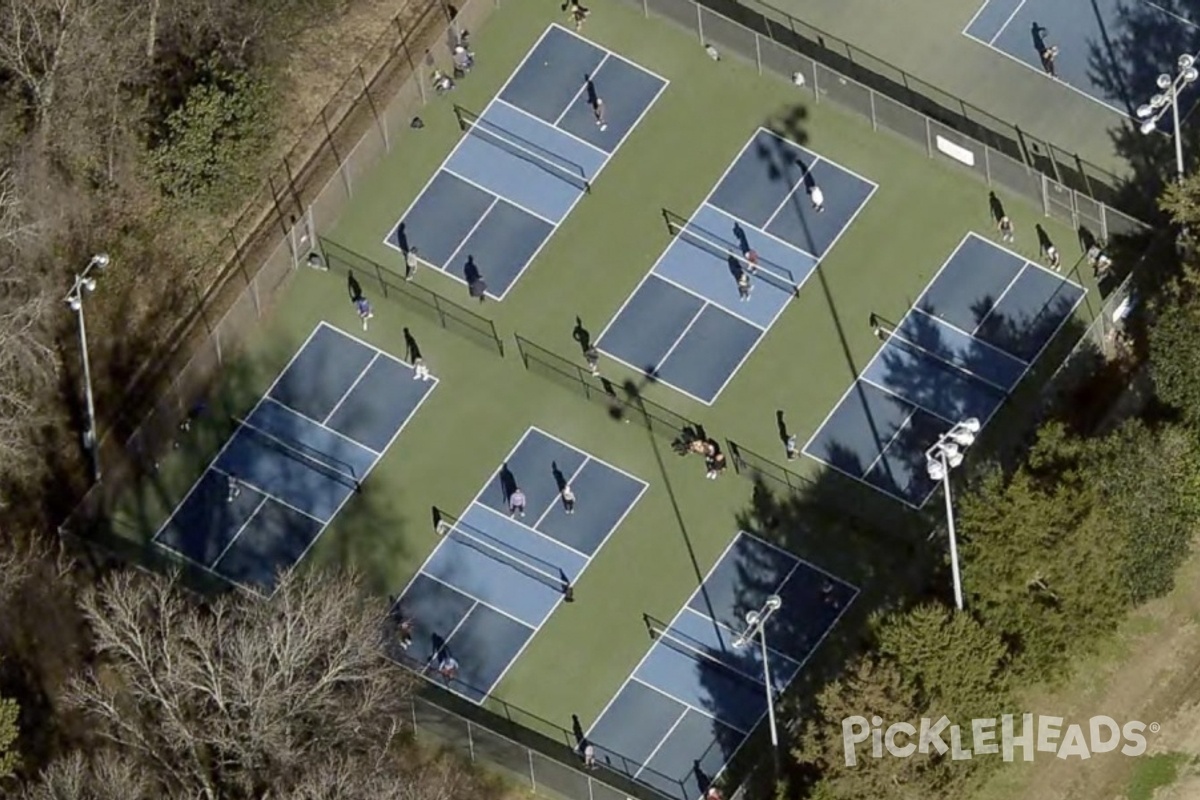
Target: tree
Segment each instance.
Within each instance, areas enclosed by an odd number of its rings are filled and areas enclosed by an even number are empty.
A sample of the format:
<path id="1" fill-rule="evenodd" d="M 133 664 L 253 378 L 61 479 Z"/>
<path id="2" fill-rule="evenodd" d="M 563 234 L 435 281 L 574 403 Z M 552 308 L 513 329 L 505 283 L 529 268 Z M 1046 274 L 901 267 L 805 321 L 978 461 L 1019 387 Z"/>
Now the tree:
<path id="1" fill-rule="evenodd" d="M 235 594 L 203 602 L 187 596 L 175 579 L 125 572 L 111 576 L 84 594 L 82 604 L 102 665 L 74 684 L 70 702 L 95 720 L 97 735 L 125 758 L 131 759 L 161 797 L 255 798 L 269 787 L 275 797 L 306 797 L 303 787 L 325 785 L 332 775 L 358 774 L 364 781 L 375 773 L 397 777 L 395 756 L 414 678 L 381 658 L 384 623 L 379 605 L 365 594 L 359 576 L 324 573 L 285 576 L 270 603 Z M 361 796 L 347 791 L 337 797 Z"/>
<path id="2" fill-rule="evenodd" d="M 190 89 L 182 106 L 170 113 L 165 122 L 165 133 L 151 155 L 158 183 L 168 196 L 184 204 L 219 213 L 244 196 L 261 176 L 262 154 L 268 150 L 274 135 L 274 103 L 269 82 L 263 75 L 243 70 L 231 70 L 213 61 L 205 66 L 201 80 Z"/>
<path id="3" fill-rule="evenodd" d="M 1200 275 L 1190 270 L 1170 288 L 1157 304 L 1154 323 L 1149 330 L 1149 366 L 1159 400 L 1177 410 L 1183 419 L 1195 427 L 1200 428 L 1200 349 L 1195 346 L 1196 331 L 1200 329 Z"/>
<path id="4" fill-rule="evenodd" d="M 941 605 L 923 604 L 910 610 L 887 617 L 880 626 L 878 651 L 894 661 L 906 682 L 922 699 L 922 704 L 956 722 L 984 717 L 995 717 L 1007 711 L 1008 698 L 1005 671 L 1009 651 L 999 635 L 983 626 L 971 616 Z"/>
<path id="5" fill-rule="evenodd" d="M 815 793 L 824 800 L 860 800 L 867 797 L 885 797 L 905 800 L 929 797 L 931 787 L 940 782 L 938 774 L 943 768 L 943 760 L 934 755 L 916 753 L 910 758 L 897 758 L 885 752 L 882 757 L 873 757 L 870 740 L 857 745 L 855 766 L 847 765 L 842 721 L 854 716 L 879 717 L 885 727 L 905 721 L 919 728 L 923 710 L 917 693 L 892 660 L 867 656 L 848 666 L 845 678 L 829 684 L 817 697 L 817 708 L 803 728 L 794 756 L 797 761 L 815 768 L 822 777 Z"/>

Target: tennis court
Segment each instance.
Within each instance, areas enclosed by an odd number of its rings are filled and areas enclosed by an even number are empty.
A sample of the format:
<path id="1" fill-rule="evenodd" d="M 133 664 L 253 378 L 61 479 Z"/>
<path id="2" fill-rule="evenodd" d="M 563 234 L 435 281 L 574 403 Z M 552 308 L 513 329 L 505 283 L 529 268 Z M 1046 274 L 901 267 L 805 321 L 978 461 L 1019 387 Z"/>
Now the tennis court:
<path id="1" fill-rule="evenodd" d="M 554 24 L 548 27 L 480 116 L 458 107 L 457 112 L 465 134 L 400 220 L 387 232 L 386 244 L 405 253 L 415 250 L 420 261 L 470 286 L 482 280 L 487 296 L 501 301 L 552 235 L 590 188 L 592 183 L 667 86 L 667 81 L 622 57 Z M 593 111 L 599 98 L 604 112 L 602 126 Z"/>
<path id="2" fill-rule="evenodd" d="M 687 221 L 667 212 L 668 227 L 674 239 L 602 332 L 597 343 L 604 354 L 706 405 L 711 406 L 823 258 L 873 195 L 876 185 L 841 166 L 762 127 L 746 143 L 713 190 Z M 822 210 L 817 209 L 812 198 L 818 186 L 825 197 Z M 742 274 L 748 278 L 749 292 L 744 296 L 737 283 Z M 744 255 L 753 250 L 756 263 L 749 263 Z"/>
<path id="3" fill-rule="evenodd" d="M 232 435 L 154 537 L 155 542 L 231 582 L 267 595 L 273 593 L 278 573 L 299 563 L 344 505 L 355 493 L 436 385 L 436 380 L 415 380 L 412 366 L 322 321 L 315 329 L 243 421 L 238 419 Z"/>
<path id="4" fill-rule="evenodd" d="M 894 326 L 885 326 L 886 341 L 805 446 L 805 454 L 914 507 L 921 508 L 938 485 L 926 475 L 925 451 L 954 424 L 975 417 L 985 426 L 1072 315 L 1086 293 L 1083 286 L 972 233 L 963 239 L 904 318 Z"/>
<path id="5" fill-rule="evenodd" d="M 1194 48 L 1200 28 L 1184 11 L 1171 8 L 1172 3 L 1156 3 L 1149 0 L 1093 0 L 1087 3 L 1068 3 L 1057 0 L 986 0 L 962 33 L 967 36 L 1044 75 L 1042 53 L 1048 48 L 1058 47 L 1054 63 L 1056 73 L 1065 86 L 1120 114 L 1132 117 L 1136 109 L 1160 91 L 1154 84 L 1157 74 L 1133 74 L 1123 50 L 1142 44 L 1128 42 L 1123 34 L 1125 26 L 1122 18 L 1136 12 L 1154 20 L 1153 29 L 1172 32 L 1164 35 L 1163 41 L 1176 40 L 1185 46 L 1183 51 L 1157 45 L 1160 72 L 1174 74 L 1177 56 Z"/>
<path id="6" fill-rule="evenodd" d="M 770 595 L 778 595 L 783 605 L 765 626 L 768 645 L 767 656 L 773 693 L 781 694 L 855 599 L 858 589 L 750 533 L 740 531 L 669 625 L 648 624 L 655 641 L 587 733 L 587 740 L 596 747 L 598 760 L 618 770 L 630 759 L 643 765 L 631 775 L 670 797 L 691 800 L 701 797 L 767 713 L 766 686 L 759 642 L 738 648 L 733 642 L 746 627 L 745 612 L 759 609 Z"/>
<path id="7" fill-rule="evenodd" d="M 392 615 L 412 622 L 412 642 L 401 654 L 412 667 L 424 671 L 443 659 L 450 656 L 461 666 L 457 677 L 446 682 L 449 689 L 478 704 L 485 700 L 553 612 L 566 599 L 584 570 L 648 488 L 645 482 L 541 430 L 531 426 L 458 519 L 444 518 L 438 525 L 442 539 L 397 600 Z M 527 499 L 525 513 L 515 515 L 509 507 L 513 494 L 519 487 Z M 562 488 L 569 485 L 577 498 L 573 510 L 562 503 Z M 583 602 L 602 602 L 601 597 L 579 598 Z"/>

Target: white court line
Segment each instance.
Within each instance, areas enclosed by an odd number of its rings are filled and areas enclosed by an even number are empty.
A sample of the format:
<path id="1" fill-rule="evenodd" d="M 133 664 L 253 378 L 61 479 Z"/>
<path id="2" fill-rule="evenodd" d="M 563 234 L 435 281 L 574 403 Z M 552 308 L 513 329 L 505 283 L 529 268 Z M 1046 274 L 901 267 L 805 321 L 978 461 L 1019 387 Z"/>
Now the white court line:
<path id="1" fill-rule="evenodd" d="M 1082 291 L 1087 291 L 1083 285 L 1071 279 L 1064 274 L 1030 259 L 1002 245 L 996 243 L 989 238 L 970 230 L 963 239 L 965 240 L 971 238 L 977 239 L 996 249 L 1000 250 L 1021 261 L 1028 266 L 1032 266 L 1063 282 L 1074 286 Z"/>
<path id="2" fill-rule="evenodd" d="M 1125 119 L 1132 119 L 1129 112 L 1122 110 L 1078 87 L 1063 80 L 1050 78 L 1043 70 L 971 34 L 964 31 L 963 35 L 1005 57 L 1027 69 L 1096 103 L 1105 107 Z"/>
<path id="3" fill-rule="evenodd" d="M 710 298 L 680 283 L 668 276 L 658 273 L 654 273 L 655 277 L 695 297 L 708 306 L 713 306 L 757 329 L 763 332 L 769 329 L 759 323 L 749 319 L 738 312 L 725 307 L 722 303 L 715 302 Z M 668 249 L 676 243 L 672 242 Z M 787 303 L 784 303 L 782 307 L 786 307 Z M 780 312 L 776 312 L 776 319 Z M 733 280 L 731 275 L 729 280 Z"/>
<path id="4" fill-rule="evenodd" d="M 368 452 L 377 457 L 381 456 L 382 454 L 345 434 L 314 419 L 284 403 L 268 396 L 267 402 L 284 410 L 288 413 L 298 417 L 311 424 L 322 429 L 348 443 Z"/>
<path id="5" fill-rule="evenodd" d="M 826 254 L 832 251 L 842 236 L 853 224 L 859 214 L 868 204 L 878 189 L 878 185 L 851 173 L 850 174 L 868 183 L 873 187 L 862 203 L 845 223 L 826 249 Z M 765 337 L 769 332 L 769 328 L 764 334 L 747 352 L 730 373 L 707 405 L 712 405 L 716 401 Z M 797 293 L 821 267 L 824 255 L 816 260 L 817 261 L 804 279 L 797 288 Z M 839 163 L 827 160 L 828 163 L 847 172 Z M 772 327 L 779 317 L 778 313 L 772 323 Z"/>
<path id="6" fill-rule="evenodd" d="M 278 504 L 300 515 L 308 518 L 323 525 L 327 525 L 333 517 L 323 519 L 315 514 L 304 510 L 268 491 L 263 487 L 258 486 L 214 465 L 208 469 L 215 473 L 234 480 L 240 485 L 249 487 Z M 346 491 L 352 493 L 351 489 Z"/>
<path id="7" fill-rule="evenodd" d="M 782 210 L 792 201 L 798 191 L 803 188 L 807 194 L 808 189 L 807 184 L 808 177 L 822 160 L 820 156 L 816 156 L 810 165 L 804 167 L 800 180 L 794 185 L 789 188 L 784 197 L 770 215 L 764 224 L 764 228 L 769 228 L 771 224 Z M 820 256 L 813 254 L 817 259 Z"/>
<path id="8" fill-rule="evenodd" d="M 595 48 L 603 51 L 613 58 L 621 61 L 649 75 L 664 84 L 670 84 L 666 78 L 615 51 L 608 48 L 585 37 L 581 34 L 556 22 L 549 25 Z"/>
<path id="9" fill-rule="evenodd" d="M 805 451 L 805 455 L 820 464 L 839 473 L 844 476 L 855 481 L 872 490 L 891 498 L 912 509 L 919 511 L 927 502 L 937 488 L 937 483 L 931 483 L 929 490 L 919 503 L 914 503 L 902 495 L 872 484 L 865 480 L 865 476 L 856 475 L 838 465 L 826 460 L 822 457 L 811 452 Z"/>
<path id="10" fill-rule="evenodd" d="M 907 405 L 925 412 L 932 416 L 942 420 L 951 426 L 958 424 L 943 414 L 932 410 L 921 404 L 904 397 L 895 391 L 884 386 L 870 379 L 864 377 L 860 373 L 857 380 L 867 385 L 872 386 L 889 395 L 898 399 Z M 1003 403 L 1003 397 L 1001 397 L 998 405 Z"/>
<path id="11" fill-rule="evenodd" d="M 677 386 L 669 381 L 657 376 L 652 378 L 652 382 L 668 386 L 678 392 L 682 395 L 698 403 L 708 406 L 712 405 L 714 401 L 701 398 L 682 388 Z M 602 348 L 598 349 L 610 360 L 625 367 L 639 375 L 649 377 L 644 367 L 638 367 L 632 364 L 620 357 L 612 354 Z"/>
<path id="12" fill-rule="evenodd" d="M 229 447 L 236 435 L 236 428 L 198 477 L 183 497 L 174 507 L 166 519 L 159 527 L 151 540 L 157 543 L 157 539 L 203 480 L 204 473 L 213 468 L 225 451 Z M 297 350 L 289 359 L 247 415 L 251 416 L 271 393 L 282 378 L 316 335 L 323 325 L 319 324 L 311 331 Z"/>
<path id="13" fill-rule="evenodd" d="M 927 318 L 933 326 L 942 326 L 972 339 L 973 343 L 993 352 L 1004 359 L 1017 362 L 1023 366 L 1029 364 L 1026 360 L 1016 356 L 985 340 L 976 338 L 972 333 L 961 328 L 949 321 L 927 311 L 917 306 L 913 306 L 905 316 L 919 316 Z"/>
<path id="14" fill-rule="evenodd" d="M 748 737 L 750 732 L 723 720 L 719 719 L 711 712 L 700 708 L 677 697 L 664 688 L 652 684 L 632 674 L 629 682 L 635 682 L 663 696 L 685 708 L 685 713 L 689 710 L 708 718 L 729 729 Z M 665 734 L 655 749 L 656 751 L 666 739 Z M 656 646 L 652 644 L 651 651 Z M 643 769 L 648 765 L 642 764 Z"/>
<path id="15" fill-rule="evenodd" d="M 534 631 L 534 626 L 511 613 L 503 610 L 477 597 L 460 586 L 451 583 L 447 580 L 425 570 L 425 565 L 417 572 L 430 580 L 440 584 L 474 601 L 476 605 L 490 609 L 500 615 L 512 620 L 529 629 Z M 448 644 L 454 633 L 470 613 L 470 609 L 445 639 Z M 403 597 L 403 593 L 398 595 L 397 606 Z"/>
<path id="16" fill-rule="evenodd" d="M 465 131 L 454 147 L 402 213 L 385 232 L 384 243 L 399 252 L 399 246 L 390 241 L 391 235 L 408 216 L 440 173 L 444 171 L 551 225 L 551 232 L 532 253 L 521 268 L 499 295 L 485 294 L 498 302 L 503 301 L 541 252 L 562 222 L 569 216 L 586 192 L 579 192 L 558 222 L 552 222 L 539 214 L 534 214 L 516 203 L 468 180 L 448 169 L 447 166 L 469 136 Z M 542 33 L 522 58 L 479 115 L 479 119 L 485 119 L 492 105 L 500 101 L 501 96 L 524 67 L 551 30 L 556 29 L 567 33 L 593 47 L 604 51 L 660 81 L 660 91 L 653 97 L 630 127 L 590 178 L 593 184 L 633 130 L 638 126 L 669 84 L 667 80 L 647 69 L 580 36 L 557 24 L 551 24 Z M 465 285 L 466 281 L 453 273 L 448 262 L 444 265 L 428 264 L 434 269 Z"/>
<path id="17" fill-rule="evenodd" d="M 639 775 L 645 770 L 658 752 L 678 726 L 686 716 L 689 710 L 688 706 L 684 705 L 683 711 L 663 736 L 659 742 L 652 750 L 631 777 L 636 781 Z"/>
<path id="18" fill-rule="evenodd" d="M 542 539 L 564 550 L 582 558 L 586 561 L 590 556 L 567 545 L 540 531 L 517 518 L 506 515 L 487 505 L 480 503 L 475 503 L 464 511 L 463 516 L 469 515 L 471 508 L 478 508 L 487 513 L 513 524 Z M 483 532 L 488 536 L 495 539 L 500 539 L 492 533 Z M 553 508 L 556 502 L 552 501 L 550 507 L 547 512 Z M 463 522 L 460 517 L 459 523 Z"/>
<path id="19" fill-rule="evenodd" d="M 705 584 L 735 545 L 738 537 L 736 535 L 725 547 L 701 579 L 700 583 L 690 594 L 668 625 L 669 629 L 682 614 L 696 594 Z M 589 738 L 592 730 L 626 686 L 629 682 L 636 680 L 640 683 L 645 683 L 634 676 L 648 658 L 651 652 L 658 643 L 654 642 L 649 647 L 610 700 L 601 710 L 585 733 L 585 738 Z M 644 684 L 650 688 L 655 689 L 661 693 L 665 693 L 648 684 Z"/>
<path id="20" fill-rule="evenodd" d="M 1150 0 L 1142 0 L 1145 4 L 1169 16 L 1195 30 L 1198 26 L 1195 22 Z"/>
<path id="21" fill-rule="evenodd" d="M 555 128 L 560 128 L 560 124 L 562 120 L 570 111 L 587 88 L 590 81 L 590 76 L 595 76 L 612 55 L 610 51 L 605 53 L 600 62 L 589 72 L 589 81 L 584 82 L 568 102 L 565 107 L 552 123 Z"/>
<path id="22" fill-rule="evenodd" d="M 855 593 L 839 612 L 817 641 L 809 651 L 805 658 L 801 663 L 797 673 L 801 670 L 818 650 L 830 633 L 835 629 L 842 618 L 861 593 L 856 587 Z M 713 783 L 723 774 L 726 768 L 735 761 L 738 754 L 750 737 L 746 736 L 738 745 L 722 767 L 712 778 Z M 760 725 L 770 709 L 766 709 L 753 726 L 756 730 Z"/>
<path id="23" fill-rule="evenodd" d="M 983 2 L 961 32 L 965 35 L 968 29 L 974 24 L 977 19 L 992 1 L 993 0 L 985 0 Z"/>
<path id="24" fill-rule="evenodd" d="M 697 217 L 703 209 L 707 208 L 735 223 L 745 230 L 763 238 L 772 240 L 782 246 L 794 251 L 814 263 L 809 270 L 810 274 L 820 262 L 820 258 L 768 231 L 752 224 L 709 202 L 705 202 L 696 210 Z M 695 229 L 709 233 L 705 228 L 695 224 Z M 714 231 L 710 233 L 714 236 L 718 236 Z M 797 285 L 802 285 L 806 278 Z M 694 220 L 688 220 L 689 225 Z M 729 244 L 724 239 L 722 243 Z"/>
<path id="25" fill-rule="evenodd" d="M 509 663 L 499 674 L 487 691 L 485 698 L 490 697 L 492 693 L 509 671 L 518 661 L 541 628 L 565 600 L 561 596 L 556 603 L 523 646 L 515 653 Z M 596 548 L 595 553 L 600 553 L 643 495 L 648 485 L 639 479 L 642 484 L 642 489 L 625 511 L 610 528 Z M 535 430 L 542 434 L 584 454 L 586 458 L 591 458 L 590 454 L 532 426 L 526 432 L 526 436 L 530 430 Z M 593 561 L 593 556 L 588 556 L 576 576 L 575 583 L 579 580 Z"/>
<path id="26" fill-rule="evenodd" d="M 428 382 L 429 386 L 408 415 L 398 427 L 384 448 L 384 453 L 390 450 L 396 440 L 418 412 L 440 383 L 440 379 L 435 376 Z M 328 526 L 327 523 L 294 562 L 300 565 L 311 549 L 323 535 Z M 332 515 L 330 521 L 336 518 L 345 504 L 355 493 L 347 493 Z M 328 327 L 355 341 L 366 344 L 361 340 L 323 321 L 319 325 Z M 382 458 L 382 454 L 367 469 L 360 481 L 360 485 L 364 483 Z M 379 354 L 405 366 L 411 368 L 405 361 L 374 347 Z M 274 590 L 269 597 L 274 597 Z"/>
<path id="27" fill-rule="evenodd" d="M 257 504 L 253 512 L 238 529 L 233 536 L 213 562 L 214 571 L 221 561 L 253 519 L 259 512 L 270 497 L 263 495 Z"/>
<path id="28" fill-rule="evenodd" d="M 547 438 L 555 441 L 584 455 L 586 459 L 599 463 L 607 468 L 624 476 L 642 485 L 644 489 L 648 486 L 647 482 L 635 475 L 591 453 L 573 445 L 561 438 L 533 424 L 529 429 Z"/>
<path id="29" fill-rule="evenodd" d="M 168 551 L 197 566 L 216 574 L 213 568 L 228 548 L 228 544 L 212 563 L 212 566 L 203 564 L 182 551 L 167 543 L 155 541 L 156 545 Z M 266 501 L 273 498 L 251 486 L 247 486 L 249 490 L 261 498 L 249 518 L 238 528 L 233 538 L 236 538 Z M 213 472 L 220 472 L 213 468 Z M 205 474 L 210 470 L 206 469 Z"/>
<path id="30" fill-rule="evenodd" d="M 1004 31 L 1016 15 L 1023 7 L 1026 1 L 1027 0 L 1019 0 L 1019 1 L 1016 7 L 988 42 L 989 46 L 994 46 L 995 41 Z"/>
<path id="31" fill-rule="evenodd" d="M 657 375 L 660 369 L 667 361 L 674 351 L 683 340 L 703 313 L 704 310 L 712 304 L 706 302 L 696 313 L 676 339 L 659 360 L 653 369 L 653 374 Z"/>
<path id="32" fill-rule="evenodd" d="M 471 179 L 447 167 L 443 167 L 442 171 L 494 197 L 494 203 L 489 207 L 489 211 L 496 205 L 496 201 L 504 202 L 541 221 L 551 226 L 555 229 L 561 224 L 561 220 L 556 222 L 510 199 L 501 196 Z M 460 242 L 459 250 L 464 243 Z M 568 214 L 563 214 L 564 220 Z M 476 223 L 472 230 L 479 225 Z"/>
<path id="33" fill-rule="evenodd" d="M 335 404 L 322 422 L 323 426 L 327 425 L 329 421 L 351 393 L 367 373 L 380 355 L 377 349 L 375 354 Z"/>
<path id="34" fill-rule="evenodd" d="M 568 130 L 559 127 L 554 122 L 551 127 L 559 133 L 594 151 L 607 158 L 612 154 L 580 137 Z M 547 121 L 502 98 L 497 98 L 497 105 L 502 105 L 543 126 L 548 126 Z M 556 153 L 559 158 L 566 158 Z"/>
<path id="35" fill-rule="evenodd" d="M 1026 264 L 1022 264 L 1019 268 L 1014 276 L 1009 282 L 998 296 L 991 306 L 980 319 L 975 328 L 970 334 L 972 338 L 976 338 L 983 325 L 992 314 L 1005 296 L 1016 284 L 1026 269 Z"/>
<path id="36" fill-rule="evenodd" d="M 883 458 L 890 447 L 909 426 L 917 410 L 914 404 L 913 409 L 897 428 L 894 434 L 892 435 L 876 457 L 867 467 L 863 472 L 861 477 L 865 479 Z"/>
<path id="37" fill-rule="evenodd" d="M 696 610 L 685 606 L 684 611 L 703 620 L 707 623 L 711 624 L 726 634 L 728 634 L 730 639 L 737 639 L 741 634 L 724 623 Z M 768 645 L 768 651 L 783 660 L 798 665 L 799 662 L 795 659 Z M 793 567 L 793 573 L 796 567 Z M 720 642 L 724 646 L 724 642 Z M 731 652 L 727 650 L 724 652 Z"/>
<path id="38" fill-rule="evenodd" d="M 454 263 L 455 258 L 467 244 L 478 229 L 484 222 L 496 206 L 500 200 L 499 196 L 493 195 L 492 201 L 485 210 L 475 222 L 467 231 L 459 243 L 446 259 L 445 269 L 443 271 L 448 275 L 450 265 Z M 456 175 L 454 176 L 466 181 L 466 179 Z M 447 169 L 448 174 L 455 174 L 449 172 Z"/>
<path id="39" fill-rule="evenodd" d="M 551 501 L 545 510 L 537 519 L 531 527 L 531 529 L 537 531 L 537 527 L 543 522 L 545 518 L 559 503 L 561 499 L 561 490 L 559 496 Z M 566 484 L 569 487 L 589 461 L 586 456 L 581 463 L 573 472 L 569 478 L 565 478 Z M 574 552 L 584 555 L 580 552 L 563 544 L 563 546 Z"/>

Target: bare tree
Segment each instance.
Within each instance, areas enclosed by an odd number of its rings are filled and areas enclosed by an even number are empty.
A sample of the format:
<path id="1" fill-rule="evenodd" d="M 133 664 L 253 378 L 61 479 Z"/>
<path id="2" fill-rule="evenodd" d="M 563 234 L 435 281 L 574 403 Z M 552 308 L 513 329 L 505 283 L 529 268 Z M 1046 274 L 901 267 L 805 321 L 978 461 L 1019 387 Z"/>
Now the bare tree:
<path id="1" fill-rule="evenodd" d="M 136 762 L 112 749 L 94 749 L 87 752 L 76 751 L 54 761 L 35 779 L 27 783 L 22 794 L 22 800 L 157 800 L 162 796 L 153 790 L 151 783 L 140 771 Z"/>
<path id="2" fill-rule="evenodd" d="M 21 257 L 36 241 L 40 226 L 28 220 L 18 196 L 16 183 L 10 170 L 0 171 L 0 476 L 21 475 L 39 457 L 33 438 L 47 410 L 46 392 L 52 385 L 57 372 L 57 360 L 50 343 L 48 316 L 54 306 L 47 291 L 32 269 L 23 268 Z"/>
<path id="3" fill-rule="evenodd" d="M 384 623 L 381 606 L 364 593 L 359 576 L 325 573 L 285 576 L 275 597 L 269 603 L 234 594 L 203 602 L 188 597 L 174 579 L 120 572 L 85 593 L 82 603 L 104 669 L 76 682 L 70 699 L 98 722 L 97 733 L 141 764 L 165 795 L 220 798 L 259 797 L 268 787 L 283 796 L 327 769 L 333 759 L 385 761 L 400 734 L 412 678 L 380 658 Z"/>

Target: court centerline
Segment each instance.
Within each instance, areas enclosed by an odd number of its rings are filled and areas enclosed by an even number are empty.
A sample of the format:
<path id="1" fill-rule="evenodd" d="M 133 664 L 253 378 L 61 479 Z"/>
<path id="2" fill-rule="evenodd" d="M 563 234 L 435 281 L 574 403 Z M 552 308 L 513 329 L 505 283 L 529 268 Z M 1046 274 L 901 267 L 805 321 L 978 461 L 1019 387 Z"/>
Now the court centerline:
<path id="1" fill-rule="evenodd" d="M 808 190 L 807 183 L 808 178 L 816 167 L 822 161 L 822 157 L 816 156 L 811 165 L 804 167 L 800 180 L 795 184 L 790 186 L 784 197 L 776 207 L 764 224 L 764 228 L 769 228 L 771 224 L 782 211 L 785 206 L 795 197 L 797 191 L 803 187 L 807 193 Z"/>
<path id="2" fill-rule="evenodd" d="M 491 610 L 533 631 L 534 626 L 513 614 L 479 598 L 464 588 L 425 570 L 424 563 L 414 577 L 423 576 L 457 592 L 473 601 L 476 606 L 482 606 Z M 450 635 L 446 637 L 447 644 L 453 634 L 475 607 L 473 605 L 455 627 Z M 397 604 L 404 598 L 403 591 L 398 597 Z"/>
<path id="3" fill-rule="evenodd" d="M 561 497 L 561 491 L 560 489 L 559 499 L 552 499 L 543 513 L 537 519 L 531 527 L 533 530 L 537 531 L 539 526 L 545 518 L 558 504 Z M 577 477 L 587 463 L 588 460 L 586 456 L 583 461 L 566 481 L 566 485 L 570 486 L 571 482 Z M 579 552 L 568 546 L 564 545 L 575 552 Z"/>
<path id="4" fill-rule="evenodd" d="M 914 404 L 912 409 L 876 456 L 862 473 L 862 478 L 866 477 L 884 457 L 890 447 L 908 427 L 916 414 L 917 408 Z"/>
<path id="5" fill-rule="evenodd" d="M 708 615 L 694 609 L 689 606 L 685 606 L 684 611 L 689 612 L 694 616 L 698 617 L 736 638 L 742 635 L 724 623 Z M 768 645 L 768 651 L 785 660 L 794 664 L 800 663 L 796 659 Z M 786 580 L 781 582 L 777 590 L 785 584 Z"/>
<path id="6" fill-rule="evenodd" d="M 884 386 L 877 382 L 860 375 L 858 380 L 902 401 L 905 405 L 919 409 L 942 420 L 951 426 L 957 424 L 955 421 L 951 420 L 942 414 L 934 411 L 921 404 L 904 397 L 895 391 Z"/>
<path id="7" fill-rule="evenodd" d="M 711 712 L 684 701 L 677 697 L 665 688 L 657 686 L 634 675 L 630 679 L 658 693 L 694 712 L 713 720 L 724 726 L 736 731 L 744 736 L 748 736 L 750 732 L 717 717 Z M 656 643 L 649 649 L 661 646 Z M 643 769 L 648 765 L 642 764 Z"/>
<path id="8" fill-rule="evenodd" d="M 344 402 L 350 395 L 370 369 L 379 358 L 379 352 L 377 348 L 376 351 L 369 362 L 360 372 L 338 400 L 322 422 L 322 425 L 326 425 L 330 419 L 334 416 Z"/>
<path id="9" fill-rule="evenodd" d="M 263 495 L 256 506 L 253 512 L 239 528 L 217 557 L 212 563 L 212 567 L 214 571 L 218 571 L 218 565 L 249 525 L 253 518 L 257 516 L 259 512 L 267 502 L 269 498 L 265 495 Z"/>
<path id="10" fill-rule="evenodd" d="M 243 485 L 251 488 L 275 502 L 301 515 L 309 518 L 326 526 L 333 518 L 332 514 L 329 519 L 322 519 L 315 514 L 301 509 L 260 486 L 212 464 L 208 469 L 227 478 L 236 481 L 239 485 Z M 353 493 L 351 489 L 346 489 L 347 493 Z M 230 438 L 236 438 L 236 433 Z"/>
<path id="11" fill-rule="evenodd" d="M 638 776 L 647 769 L 649 764 L 689 712 L 689 708 L 685 705 L 682 711 L 675 721 L 661 738 L 655 746 L 646 757 L 632 777 L 634 780 L 638 780 Z"/>
<path id="12" fill-rule="evenodd" d="M 983 325 L 1003 299 L 1026 271 L 1026 261 L 1020 268 L 994 301 L 991 306 L 980 319 L 975 328 L 970 334 L 972 338 L 976 338 Z"/>
<path id="13" fill-rule="evenodd" d="M 588 82 L 585 81 L 571 98 L 563 110 L 561 111 L 552 124 L 556 128 L 560 128 L 561 121 L 572 108 L 587 88 Z M 595 68 L 590 71 L 589 75 L 593 76 L 597 74 L 612 55 L 611 51 L 607 51 Z"/>
<path id="14" fill-rule="evenodd" d="M 555 123 L 551 123 L 501 97 L 497 97 L 497 105 L 503 105 L 537 123 L 565 136 L 598 153 L 606 159 L 612 156 L 608 152 L 578 136 L 570 131 L 560 127 Z M 567 158 L 556 152 L 557 157 Z"/>
<path id="15" fill-rule="evenodd" d="M 697 209 L 693 219 L 688 220 L 688 224 L 706 208 L 729 219 L 758 236 L 773 240 L 778 244 L 789 249 L 813 262 L 808 269 L 809 273 L 821 262 L 819 257 L 792 243 L 787 241 L 772 233 L 751 223 L 734 213 L 706 201 Z"/>
<path id="16" fill-rule="evenodd" d="M 989 46 L 994 46 L 995 40 L 1001 36 L 1008 26 L 1023 7 L 1026 1 L 1027 0 L 1019 0 L 1019 1 L 1016 7 L 988 42 Z"/>
<path id="17" fill-rule="evenodd" d="M 586 560 L 591 557 L 533 527 L 517 518 L 505 515 L 488 505 L 481 503 L 475 503 L 464 511 L 463 517 L 470 512 L 471 508 L 476 507 L 490 514 L 512 523 L 546 541 Z M 493 538 L 500 538 L 492 534 L 487 534 Z M 550 508 L 553 508 L 553 501 Z"/>
<path id="18" fill-rule="evenodd" d="M 713 306 L 759 330 L 764 332 L 768 330 L 760 324 L 744 317 L 739 313 L 726 308 L 722 303 L 718 302 L 707 296 L 676 281 L 672 278 L 654 271 L 653 276 L 691 295 L 708 305 Z"/>
<path id="19" fill-rule="evenodd" d="M 644 487 L 649 486 L 646 481 L 622 468 L 595 455 L 589 451 L 585 451 L 575 446 L 554 434 L 532 424 L 529 429 L 537 432 L 542 435 L 578 452 L 587 458 L 640 484 Z"/>
<path id="20" fill-rule="evenodd" d="M 500 200 L 499 195 L 493 194 L 491 202 L 476 221 L 471 226 L 463 236 L 459 243 L 450 254 L 447 258 L 443 270 L 448 273 L 451 265 L 454 263 L 455 257 L 459 254 L 496 206 Z"/>
<path id="21" fill-rule="evenodd" d="M 679 335 L 653 368 L 653 372 L 657 374 L 689 332 L 705 310 L 710 304 L 707 303 L 698 310 Z"/>
<path id="22" fill-rule="evenodd" d="M 493 205 L 489 206 L 488 212 L 500 201 L 504 202 L 551 226 L 555 231 L 562 221 L 556 221 L 552 220 L 530 209 L 510 198 L 503 196 L 492 190 L 485 187 L 474 180 L 466 177 L 448 166 L 443 166 L 442 171 L 494 197 Z M 570 213 L 570 209 L 563 216 L 563 220 Z M 463 246 L 465 242 L 460 242 L 459 247 L 455 252 Z M 575 190 L 582 196 L 582 190 Z"/>

